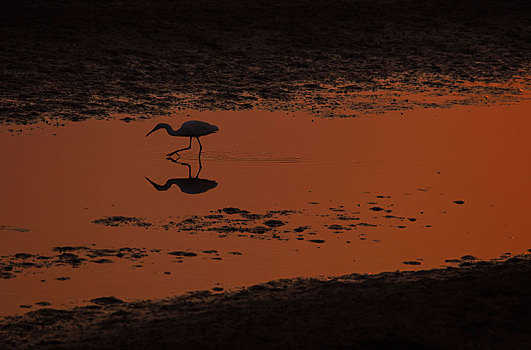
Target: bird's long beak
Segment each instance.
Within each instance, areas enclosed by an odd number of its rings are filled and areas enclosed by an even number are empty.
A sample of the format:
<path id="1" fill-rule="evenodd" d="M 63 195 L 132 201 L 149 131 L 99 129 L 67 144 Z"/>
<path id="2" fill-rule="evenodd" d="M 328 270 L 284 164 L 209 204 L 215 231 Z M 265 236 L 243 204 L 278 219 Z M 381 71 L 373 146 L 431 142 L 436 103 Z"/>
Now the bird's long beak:
<path id="1" fill-rule="evenodd" d="M 159 185 L 154 182 L 147 177 L 144 178 L 151 184 L 151 185 L 157 189 L 161 187 L 161 185 Z"/>
<path id="2" fill-rule="evenodd" d="M 150 135 L 150 134 L 156 130 L 157 129 L 155 129 L 151 130 L 147 135 L 146 133 L 146 137 Z"/>
<path id="3" fill-rule="evenodd" d="M 147 177 L 144 178 L 153 185 L 155 186 L 156 184 Z"/>
<path id="4" fill-rule="evenodd" d="M 158 191 L 164 191 L 167 190 L 163 187 L 165 186 L 159 185 L 157 184 L 149 179 L 150 178 L 145 177 L 146 180 Z"/>

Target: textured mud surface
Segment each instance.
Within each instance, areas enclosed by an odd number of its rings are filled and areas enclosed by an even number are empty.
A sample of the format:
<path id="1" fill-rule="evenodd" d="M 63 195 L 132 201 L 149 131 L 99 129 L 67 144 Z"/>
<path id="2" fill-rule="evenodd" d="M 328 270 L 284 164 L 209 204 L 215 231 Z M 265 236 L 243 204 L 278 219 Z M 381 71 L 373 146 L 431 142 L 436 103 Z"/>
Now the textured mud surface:
<path id="1" fill-rule="evenodd" d="M 9 2 L 4 4 L 0 18 L 0 81 L 0 122 L 21 123 L 59 118 L 78 120 L 94 117 L 101 118 L 121 113 L 141 117 L 166 113 L 173 108 L 214 109 L 247 109 L 255 107 L 268 109 L 309 110 L 321 116 L 342 117 L 368 112 L 518 99 L 526 84 L 531 48 L 530 2 L 523 0 L 497 1 L 429 1 L 395 0 L 357 1 L 340 0 L 317 2 L 308 0 L 270 1 L 149 1 L 142 0 L 103 2 L 77 0 L 68 2 L 58 1 Z"/>
<path id="2" fill-rule="evenodd" d="M 449 207 L 458 203 L 440 203 L 441 207 L 438 211 L 431 210 L 427 212 L 419 207 L 413 214 L 410 209 L 407 214 L 400 211 L 400 200 L 387 195 L 373 195 L 367 193 L 367 201 L 331 207 L 317 202 L 312 202 L 299 210 L 271 210 L 264 213 L 254 213 L 242 208 L 227 207 L 211 211 L 208 215 L 177 216 L 166 218 L 153 219 L 119 216 L 104 217 L 92 221 L 93 223 L 112 227 L 127 226 L 137 226 L 157 230 L 164 230 L 172 232 L 185 232 L 190 234 L 209 233 L 217 234 L 219 238 L 234 236 L 256 239 L 285 241 L 293 239 L 315 243 L 326 243 L 319 235 L 331 233 L 337 238 L 348 244 L 353 240 L 367 240 L 378 244 L 383 239 L 382 228 L 387 231 L 396 230 L 401 231 L 413 227 L 429 231 L 434 225 L 435 218 L 440 218 L 446 214 Z M 431 190 L 431 188 L 418 188 L 413 193 L 407 192 L 407 196 L 417 196 L 421 193 Z M 464 201 L 458 199 L 459 205 L 465 205 Z"/>
<path id="3" fill-rule="evenodd" d="M 481 348 L 500 349 L 526 349 L 531 345 L 531 322 L 527 311 L 531 306 L 531 298 L 528 292 L 531 287 L 531 262 L 529 253 L 500 261 L 476 262 L 464 267 L 411 272 L 392 272 L 373 275 L 351 275 L 321 279 L 278 280 L 244 289 L 216 294 L 207 291 L 190 293 L 181 297 L 158 301 L 125 302 L 113 297 L 102 297 L 91 300 L 92 305 L 66 310 L 45 308 L 20 316 L 3 318 L 0 322 L 0 345 L 6 349 L 40 348 L 45 349 L 154 349 L 174 347 L 195 348 L 268 348 L 272 347 L 378 349 L 382 348 L 417 349 Z"/>
<path id="4" fill-rule="evenodd" d="M 166 255 L 172 262 L 181 263 L 187 258 L 196 257 L 200 257 L 218 260 L 222 260 L 221 253 L 216 250 L 207 250 L 195 251 L 188 249 L 180 251 L 169 251 L 166 249 L 154 249 L 125 247 L 119 248 L 101 248 L 81 246 L 63 246 L 61 247 L 54 247 L 49 255 L 46 255 L 24 252 L 11 255 L 0 256 L 0 279 L 10 279 L 22 274 L 37 273 L 43 269 L 63 266 L 74 268 L 78 268 L 83 265 L 90 264 L 110 264 L 122 261 L 130 261 L 134 267 L 143 267 L 143 258 L 156 254 Z M 241 252 L 227 252 L 231 255 L 241 255 Z M 59 280 L 66 280 L 70 277 L 60 277 Z M 68 270 L 61 270 L 63 274 L 68 274 Z"/>

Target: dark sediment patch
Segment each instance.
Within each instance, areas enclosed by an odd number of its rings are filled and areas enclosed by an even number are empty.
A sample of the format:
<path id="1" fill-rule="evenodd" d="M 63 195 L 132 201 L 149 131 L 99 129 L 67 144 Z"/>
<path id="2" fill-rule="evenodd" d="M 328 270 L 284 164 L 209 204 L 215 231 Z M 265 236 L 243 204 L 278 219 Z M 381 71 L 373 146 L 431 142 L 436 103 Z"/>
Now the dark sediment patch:
<path id="1" fill-rule="evenodd" d="M 41 306 L 50 306 L 51 304 L 51 303 L 44 301 L 39 301 L 41 302 L 37 302 L 34 304 Z"/>
<path id="2" fill-rule="evenodd" d="M 349 229 L 341 225 L 337 224 L 330 224 L 332 225 L 327 225 L 328 229 L 335 230 L 346 230 Z"/>
<path id="3" fill-rule="evenodd" d="M 92 299 L 89 301 L 91 302 L 98 305 L 112 305 L 121 304 L 125 302 L 113 296 L 110 297 L 103 297 Z"/>
<path id="4" fill-rule="evenodd" d="M 219 238 L 238 236 L 254 239 L 286 241 L 290 239 L 303 240 L 305 236 L 314 234 L 317 232 L 309 232 L 310 226 L 299 226 L 310 215 L 319 218 L 328 218 L 327 221 L 312 228 L 317 231 L 325 229 L 333 230 L 337 234 L 349 235 L 360 229 L 367 229 L 373 232 L 384 226 L 378 219 L 395 219 L 404 222 L 398 225 L 390 225 L 385 227 L 403 230 L 408 228 L 403 223 L 423 221 L 412 216 L 412 211 L 406 216 L 399 216 L 400 208 L 400 203 L 387 203 L 387 207 L 392 205 L 397 215 L 389 214 L 391 210 L 385 209 L 381 206 L 374 206 L 378 202 L 369 202 L 370 207 L 361 207 L 359 203 L 352 207 L 345 205 L 322 208 L 318 205 L 312 204 L 312 208 L 304 208 L 300 210 L 269 210 L 264 213 L 254 213 L 245 209 L 234 207 L 226 207 L 210 211 L 210 214 L 178 217 L 162 218 L 150 221 L 132 217 L 109 217 L 92 221 L 114 227 L 128 225 L 146 227 L 150 229 L 163 229 L 167 231 L 186 232 L 190 234 L 209 233 L 217 233 Z M 413 213 L 424 213 L 418 209 Z M 431 227 L 429 224 L 422 227 Z M 333 211 L 333 216 L 328 212 Z M 370 222 L 361 220 L 370 220 Z"/>
<path id="5" fill-rule="evenodd" d="M 248 211 L 237 208 L 232 207 L 228 207 L 226 208 L 220 209 L 220 212 L 222 212 L 230 215 L 235 214 L 245 214 L 249 213 Z"/>
<path id="6" fill-rule="evenodd" d="M 372 227 L 376 227 L 379 225 L 368 223 L 363 222 L 356 225 L 359 225 L 357 226 Z"/>
<path id="7" fill-rule="evenodd" d="M 103 258 L 101 259 L 96 259 L 91 261 L 98 264 L 104 264 L 113 263 L 115 262 L 109 259 Z"/>
<path id="8" fill-rule="evenodd" d="M 100 224 L 102 225 L 114 227 L 120 226 L 124 226 L 126 225 L 131 226 L 148 227 L 152 225 L 152 224 L 142 219 L 134 217 L 114 216 L 104 218 L 91 221 L 96 224 Z"/>
<path id="9" fill-rule="evenodd" d="M 462 260 L 469 261 L 473 261 L 478 260 L 478 258 L 472 255 L 465 255 L 460 258 Z"/>
<path id="10" fill-rule="evenodd" d="M 19 253 L 0 257 L 0 279 L 10 279 L 28 271 L 37 271 L 41 269 L 65 266 L 73 268 L 77 268 L 84 264 L 109 264 L 121 261 L 128 261 L 134 263 L 136 267 L 143 267 L 137 262 L 142 262 L 142 259 L 152 254 L 158 254 L 165 253 L 160 249 L 154 249 L 127 247 L 117 248 L 101 248 L 81 246 L 60 246 L 52 248 L 52 252 L 56 255 L 46 256 L 37 254 Z M 180 259 L 198 256 L 201 251 L 196 252 L 188 251 L 175 251 L 166 253 Z M 218 255 L 218 251 L 214 250 L 206 250 L 201 253 L 208 254 L 214 254 Z M 69 279 L 67 276 L 56 278 L 60 281 L 65 281 Z M 228 254 L 235 255 L 239 255 L 238 252 L 228 252 Z"/>
<path id="11" fill-rule="evenodd" d="M 28 232 L 31 230 L 29 229 L 24 228 L 20 228 L 4 225 L 0 225 L 0 230 L 10 231 L 21 232 Z"/>
<path id="12" fill-rule="evenodd" d="M 192 252 L 180 251 L 176 251 L 172 252 L 167 253 L 174 256 L 183 257 L 193 257 L 197 256 L 197 253 Z"/>
<path id="13" fill-rule="evenodd" d="M 269 227 L 275 228 L 277 227 L 284 226 L 285 224 L 283 221 L 279 220 L 268 220 L 264 222 L 264 226 L 265 225 Z"/>
<path id="14" fill-rule="evenodd" d="M 33 257 L 33 255 L 26 253 L 18 253 L 13 256 L 17 259 L 28 259 L 32 257 Z"/>

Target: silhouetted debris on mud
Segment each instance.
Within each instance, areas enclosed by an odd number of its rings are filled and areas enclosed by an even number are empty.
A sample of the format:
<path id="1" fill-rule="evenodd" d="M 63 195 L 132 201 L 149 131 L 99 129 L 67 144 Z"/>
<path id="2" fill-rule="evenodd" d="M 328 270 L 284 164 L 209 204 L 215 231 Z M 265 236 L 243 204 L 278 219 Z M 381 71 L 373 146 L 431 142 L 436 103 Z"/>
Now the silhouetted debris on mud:
<path id="1" fill-rule="evenodd" d="M 103 297 L 90 300 L 95 304 L 66 310 L 47 308 L 29 312 L 21 316 L 11 316 L 0 320 L 0 348 L 5 349 L 96 349 L 235 348 L 262 349 L 294 347 L 309 349 L 335 348 L 370 349 L 392 348 L 411 349 L 526 349 L 531 346 L 531 325 L 527 311 L 531 306 L 531 254 L 525 254 L 498 261 L 478 261 L 466 267 L 419 271 L 389 272 L 371 275 L 356 274 L 318 279 L 284 279 L 226 292 L 217 285 L 210 291 L 191 292 L 182 296 L 156 301 L 141 301 L 125 302 L 115 297 Z M 253 325 L 242 332 L 242 325 Z"/>

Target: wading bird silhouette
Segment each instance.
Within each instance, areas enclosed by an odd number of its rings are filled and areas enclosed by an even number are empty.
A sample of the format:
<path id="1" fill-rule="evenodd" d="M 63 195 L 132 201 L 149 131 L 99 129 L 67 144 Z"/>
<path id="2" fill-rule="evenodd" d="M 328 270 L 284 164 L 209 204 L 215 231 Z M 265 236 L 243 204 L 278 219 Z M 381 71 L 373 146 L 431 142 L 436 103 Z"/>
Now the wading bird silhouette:
<path id="1" fill-rule="evenodd" d="M 202 146 L 199 137 L 217 132 L 220 129 L 216 126 L 202 121 L 191 120 L 193 121 L 187 121 L 182 124 L 179 129 L 175 130 L 168 124 L 164 123 L 160 123 L 155 126 L 146 136 L 146 137 L 155 131 L 159 129 L 165 129 L 169 135 L 174 136 L 189 137 L 190 141 L 189 146 L 185 148 L 179 149 L 168 154 L 166 156 L 170 157 L 175 154 L 180 156 L 178 152 L 190 149 L 192 142 L 192 138 L 196 137 L 200 147 L 199 156 L 202 151 Z"/>
<path id="2" fill-rule="evenodd" d="M 163 186 L 156 183 L 147 177 L 145 177 L 148 182 L 158 191 L 166 191 L 174 185 L 178 186 L 183 193 L 188 194 L 198 194 L 203 193 L 212 189 L 217 186 L 217 182 L 212 180 L 198 178 L 202 169 L 201 158 L 199 156 L 198 170 L 196 175 L 192 177 L 191 169 L 191 165 L 187 163 L 175 161 L 172 160 L 174 163 L 186 166 L 188 169 L 188 178 L 176 178 L 168 179 Z"/>

